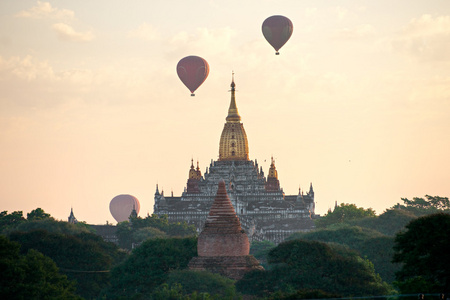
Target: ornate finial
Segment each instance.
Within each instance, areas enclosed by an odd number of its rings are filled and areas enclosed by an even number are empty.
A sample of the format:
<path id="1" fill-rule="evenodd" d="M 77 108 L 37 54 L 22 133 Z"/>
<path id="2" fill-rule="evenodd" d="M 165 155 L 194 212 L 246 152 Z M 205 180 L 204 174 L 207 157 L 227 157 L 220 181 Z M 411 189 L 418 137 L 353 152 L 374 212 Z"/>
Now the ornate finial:
<path id="1" fill-rule="evenodd" d="M 232 71 L 232 78 L 231 89 L 232 87 L 231 91 L 235 91 L 234 75 L 234 71 Z"/>
<path id="2" fill-rule="evenodd" d="M 235 95 L 235 89 L 234 76 L 234 72 L 232 72 L 231 94 L 231 100 L 228 112 L 228 115 L 226 119 L 227 122 L 239 122 L 241 118 L 240 117 L 236 104 Z"/>

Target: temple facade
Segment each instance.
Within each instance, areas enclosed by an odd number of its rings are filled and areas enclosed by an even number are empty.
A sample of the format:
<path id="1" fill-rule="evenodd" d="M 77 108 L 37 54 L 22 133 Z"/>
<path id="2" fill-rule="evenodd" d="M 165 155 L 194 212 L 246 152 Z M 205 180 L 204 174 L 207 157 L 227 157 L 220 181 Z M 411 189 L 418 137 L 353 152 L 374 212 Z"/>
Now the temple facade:
<path id="1" fill-rule="evenodd" d="M 234 79 L 231 84 L 231 99 L 225 124 L 219 141 L 219 158 L 216 162 L 212 160 L 202 176 L 198 161 L 196 168 L 192 159 L 186 187 L 180 197 L 167 197 L 156 187 L 154 202 L 154 213 L 158 215 L 167 215 L 170 222 L 176 222 L 185 221 L 196 226 L 198 233 L 202 231 L 209 212 L 217 192 L 219 181 L 223 179 L 226 184 L 226 190 L 236 213 L 250 241 L 258 241 L 267 240 L 277 243 L 281 242 L 292 233 L 299 231 L 310 231 L 314 226 L 313 219 L 315 215 L 314 190 L 311 182 L 308 192 L 304 193 L 299 189 L 298 195 L 285 195 L 280 185 L 276 168 L 273 158 L 266 178 L 262 167 L 258 166 L 258 162 L 249 159 L 249 150 L 247 137 L 236 104 Z"/>

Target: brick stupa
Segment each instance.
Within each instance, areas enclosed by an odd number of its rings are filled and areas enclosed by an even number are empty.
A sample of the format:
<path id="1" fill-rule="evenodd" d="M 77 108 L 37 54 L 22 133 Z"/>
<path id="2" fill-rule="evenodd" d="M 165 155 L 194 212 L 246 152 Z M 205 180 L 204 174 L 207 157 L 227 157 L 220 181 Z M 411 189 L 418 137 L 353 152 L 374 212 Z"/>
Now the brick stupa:
<path id="1" fill-rule="evenodd" d="M 198 256 L 193 258 L 189 263 L 189 269 L 194 270 L 204 270 L 219 274 L 235 280 L 241 279 L 245 273 L 255 269 L 263 269 L 256 258 L 249 254 L 250 244 L 247 236 L 241 225 L 226 191 L 225 183 L 222 179 L 219 183 L 218 191 L 210 211 L 203 230 L 198 238 Z"/>

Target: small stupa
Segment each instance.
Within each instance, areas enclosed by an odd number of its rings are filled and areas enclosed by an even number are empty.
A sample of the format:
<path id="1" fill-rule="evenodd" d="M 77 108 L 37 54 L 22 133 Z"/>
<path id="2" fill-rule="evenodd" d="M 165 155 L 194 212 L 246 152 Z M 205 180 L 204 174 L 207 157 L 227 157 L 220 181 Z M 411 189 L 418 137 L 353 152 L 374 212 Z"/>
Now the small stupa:
<path id="1" fill-rule="evenodd" d="M 264 270 L 255 257 L 249 254 L 250 244 L 247 236 L 241 225 L 226 191 L 224 180 L 220 180 L 216 196 L 208 216 L 203 230 L 198 237 L 198 244 L 197 249 L 198 253 L 198 257 L 193 257 L 189 263 L 189 269 L 194 270 L 204 270 L 219 274 L 235 280 L 241 279 L 245 273 L 255 269 Z"/>

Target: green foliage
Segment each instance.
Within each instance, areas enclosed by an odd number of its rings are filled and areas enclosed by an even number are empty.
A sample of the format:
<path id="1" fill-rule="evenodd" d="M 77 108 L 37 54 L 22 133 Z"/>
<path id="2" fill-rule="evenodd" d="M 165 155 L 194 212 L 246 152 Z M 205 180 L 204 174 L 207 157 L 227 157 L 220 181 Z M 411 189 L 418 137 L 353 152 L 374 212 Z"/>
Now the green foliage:
<path id="1" fill-rule="evenodd" d="M 234 281 L 225 277 L 205 271 L 199 271 L 182 270 L 170 272 L 165 283 L 171 286 L 178 284 L 182 287 L 183 294 L 192 294 L 196 292 L 201 294 L 207 293 L 216 297 L 225 297 L 232 300 L 236 295 Z"/>
<path id="2" fill-rule="evenodd" d="M 388 209 L 382 214 L 375 218 L 371 217 L 355 220 L 348 223 L 358 226 L 375 230 L 383 234 L 390 236 L 395 236 L 395 234 L 401 230 L 412 220 L 417 217 L 411 212 L 407 210 L 399 208 L 395 208 L 393 209 Z"/>
<path id="3" fill-rule="evenodd" d="M 256 241 L 251 243 L 250 250 L 250 255 L 253 255 L 260 263 L 266 270 L 270 267 L 268 264 L 267 258 L 268 254 L 272 249 L 276 247 L 276 245 L 272 242 L 268 241 L 264 241 L 258 242 L 260 241 Z"/>
<path id="4" fill-rule="evenodd" d="M 97 297 L 102 290 L 108 286 L 110 277 L 108 271 L 114 265 L 124 259 L 125 254 L 118 249 L 116 245 L 106 242 L 100 237 L 94 234 L 83 232 L 72 235 L 57 233 L 51 233 L 42 229 L 25 232 L 13 232 L 9 235 L 11 240 L 18 242 L 22 245 L 21 252 L 25 253 L 31 249 L 37 250 L 54 260 L 57 265 L 63 274 L 67 275 L 68 279 L 77 281 L 77 293 L 86 298 L 90 298 Z"/>
<path id="5" fill-rule="evenodd" d="M 42 220 L 49 219 L 49 218 L 53 219 L 50 214 L 46 213 L 45 212 L 42 208 L 36 208 L 36 209 L 27 214 L 27 220 L 30 221 Z"/>
<path id="6" fill-rule="evenodd" d="M 15 211 L 10 214 L 7 213 L 7 211 L 4 211 L 0 213 L 0 233 L 5 233 L 6 231 L 14 228 L 20 224 L 26 222 L 26 220 L 23 216 L 23 212 L 21 211 Z"/>
<path id="7" fill-rule="evenodd" d="M 57 221 L 51 218 L 47 218 L 47 219 L 28 221 L 20 224 L 14 228 L 14 232 L 15 231 L 27 232 L 35 230 L 44 230 L 52 233 L 69 234 L 88 233 L 91 231 L 85 226 L 76 224 L 72 224 L 67 222 L 61 221 Z"/>
<path id="8" fill-rule="evenodd" d="M 184 295 L 182 290 L 182 286 L 179 284 L 175 284 L 171 286 L 169 286 L 166 282 L 159 287 L 151 294 L 150 299 L 155 300 L 188 300 L 192 299 L 187 295 Z"/>
<path id="9" fill-rule="evenodd" d="M 315 221 L 316 228 L 325 228 L 331 225 L 338 223 L 346 223 L 353 220 L 362 218 L 367 217 L 375 217 L 375 211 L 371 208 L 366 209 L 362 208 L 358 208 L 355 204 L 346 204 L 342 203 L 334 209 L 334 211 L 328 213 Z"/>
<path id="10" fill-rule="evenodd" d="M 0 213 L 0 233 L 7 235 L 13 231 L 24 231 L 24 232 L 38 229 L 42 229 L 51 232 L 69 234 L 74 234 L 84 232 L 92 232 L 93 230 L 86 224 L 81 222 L 76 224 L 71 224 L 67 222 L 59 221 L 54 220 L 50 215 L 44 212 L 40 207 L 27 214 L 29 219 L 24 219 L 22 211 L 16 211 L 8 215 L 6 210 Z"/>
<path id="11" fill-rule="evenodd" d="M 163 239 L 159 238 L 148 240 L 142 243 L 139 247 L 135 248 L 127 260 L 112 270 L 111 286 L 107 293 L 108 299 L 131 299 L 129 298 L 143 299 L 148 298 L 155 288 L 163 283 L 167 278 L 170 271 L 177 270 L 181 270 L 186 268 L 191 258 L 197 254 L 197 239 L 194 237 L 186 238 L 167 238 Z"/>
<path id="12" fill-rule="evenodd" d="M 449 253 L 450 245 L 450 214 L 439 213 L 421 217 L 409 223 L 406 227 L 407 230 L 398 234 L 395 239 L 394 252 L 394 261 L 403 264 L 401 270 L 396 273 L 397 285 L 402 293 L 437 293 L 450 290 L 450 257 Z"/>
<path id="13" fill-rule="evenodd" d="M 138 243 L 140 243 L 148 239 L 157 238 L 163 238 L 168 236 L 162 231 L 156 228 L 150 227 L 145 227 L 137 230 L 133 233 L 133 239 Z"/>
<path id="14" fill-rule="evenodd" d="M 414 197 L 411 201 L 407 198 L 402 198 L 403 204 L 397 204 L 392 208 L 398 208 L 406 210 L 412 213 L 417 217 L 440 212 L 445 211 L 450 212 L 450 200 L 446 197 L 435 196 L 425 195 L 425 198 Z"/>
<path id="15" fill-rule="evenodd" d="M 268 300 L 286 300 L 307 299 L 315 299 L 332 298 L 336 298 L 340 297 L 339 295 L 335 294 L 328 293 L 321 290 L 311 290 L 303 289 L 297 291 L 293 293 L 288 293 L 282 292 L 280 291 L 276 292 L 269 297 Z"/>
<path id="16" fill-rule="evenodd" d="M 311 290 L 318 289 L 328 293 L 337 294 L 345 296 L 381 295 L 393 292 L 387 283 L 382 282 L 380 277 L 374 272 L 373 265 L 370 261 L 362 259 L 357 253 L 339 245 L 327 244 L 315 241 L 294 240 L 280 244 L 269 253 L 269 264 L 275 265 L 268 271 L 254 271 L 247 274 L 236 285 L 238 291 L 248 294 L 262 295 L 266 292 L 273 293 L 277 291 L 288 293 L 294 293 L 298 290 L 305 289 Z"/>
<path id="17" fill-rule="evenodd" d="M 66 276 L 60 274 L 55 264 L 52 260 L 36 250 L 31 249 L 24 255 L 19 254 L 20 244 L 9 241 L 5 236 L 0 236 L 0 298 L 5 299 L 82 299 L 74 294 L 75 289 L 73 283 L 69 282 Z"/>
<path id="18" fill-rule="evenodd" d="M 119 240 L 119 244 L 122 248 L 131 250 L 133 245 L 134 244 L 138 244 L 149 238 L 158 238 L 166 236 L 173 237 L 182 237 L 195 236 L 197 232 L 195 226 L 189 225 L 185 222 L 169 223 L 166 215 L 160 217 L 154 214 L 145 218 L 135 217 L 137 218 L 130 218 L 130 221 L 121 222 L 117 226 L 117 235 Z"/>
<path id="19" fill-rule="evenodd" d="M 366 228 L 341 224 L 338 226 L 331 226 L 326 229 L 320 229 L 315 231 L 304 233 L 296 233 L 290 236 L 287 240 L 300 239 L 310 240 L 331 243 L 336 243 L 347 246 L 352 249 L 357 251 L 361 256 L 369 259 L 374 265 L 376 273 L 379 273 L 382 279 L 391 284 L 395 278 L 395 272 L 399 270 L 399 264 L 392 264 L 394 238 L 383 235 L 377 231 Z"/>

